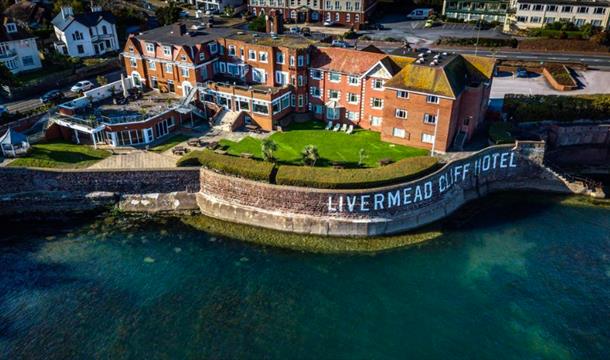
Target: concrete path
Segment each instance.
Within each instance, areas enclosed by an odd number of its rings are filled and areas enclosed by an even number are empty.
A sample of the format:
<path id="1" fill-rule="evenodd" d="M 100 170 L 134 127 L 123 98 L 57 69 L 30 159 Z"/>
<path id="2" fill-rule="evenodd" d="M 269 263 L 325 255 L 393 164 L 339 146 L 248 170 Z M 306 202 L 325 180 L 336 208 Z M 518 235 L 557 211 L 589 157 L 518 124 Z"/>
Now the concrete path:
<path id="1" fill-rule="evenodd" d="M 134 150 L 132 151 L 115 151 L 115 154 L 91 166 L 90 169 L 140 169 L 163 168 L 169 168 L 176 167 L 176 157 L 170 156 L 149 151 L 139 150 Z"/>

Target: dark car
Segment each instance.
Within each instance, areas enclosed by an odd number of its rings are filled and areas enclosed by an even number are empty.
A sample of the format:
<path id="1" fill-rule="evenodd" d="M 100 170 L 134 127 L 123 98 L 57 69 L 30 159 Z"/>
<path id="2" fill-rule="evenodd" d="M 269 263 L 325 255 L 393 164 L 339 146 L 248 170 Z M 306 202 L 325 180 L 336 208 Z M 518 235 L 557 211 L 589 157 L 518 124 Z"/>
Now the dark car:
<path id="1" fill-rule="evenodd" d="M 57 90 L 51 90 L 40 97 L 41 103 L 48 103 L 52 102 L 55 103 L 61 101 L 64 97 L 63 93 L 61 91 Z"/>

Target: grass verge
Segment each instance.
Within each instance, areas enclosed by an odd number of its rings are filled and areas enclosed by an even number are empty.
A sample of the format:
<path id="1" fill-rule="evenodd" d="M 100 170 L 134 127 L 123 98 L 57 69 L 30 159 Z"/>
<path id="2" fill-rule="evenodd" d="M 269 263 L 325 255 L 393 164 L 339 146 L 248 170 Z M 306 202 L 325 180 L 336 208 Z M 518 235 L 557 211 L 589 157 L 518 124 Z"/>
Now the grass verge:
<path id="1" fill-rule="evenodd" d="M 54 168 L 85 168 L 111 155 L 109 151 L 94 148 L 86 145 L 79 145 L 66 142 L 51 142 L 32 145 L 31 149 L 27 156 L 19 158 L 11 162 L 8 166 L 13 167 L 31 167 Z"/>

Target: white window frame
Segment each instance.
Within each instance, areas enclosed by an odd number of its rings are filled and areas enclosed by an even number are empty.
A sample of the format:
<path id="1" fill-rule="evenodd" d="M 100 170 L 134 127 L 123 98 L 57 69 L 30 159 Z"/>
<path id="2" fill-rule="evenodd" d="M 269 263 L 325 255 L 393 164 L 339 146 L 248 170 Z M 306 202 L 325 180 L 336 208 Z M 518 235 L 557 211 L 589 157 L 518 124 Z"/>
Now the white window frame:
<path id="1" fill-rule="evenodd" d="M 335 83 L 339 83 L 341 80 L 341 74 L 336 72 L 331 72 L 333 71 L 329 72 L 329 81 Z M 337 76 L 337 79 L 335 80 L 333 80 L 333 75 Z"/>
<path id="2" fill-rule="evenodd" d="M 396 109 L 395 110 L 395 117 L 401 119 L 407 119 L 408 115 L 408 111 L 406 109 L 402 109 L 398 108 Z"/>
<path id="3" fill-rule="evenodd" d="M 422 133 L 421 141 L 424 143 L 434 144 L 434 135 L 429 134 L 425 133 Z"/>
<path id="4" fill-rule="evenodd" d="M 409 99 L 409 92 L 404 90 L 398 90 L 396 94 L 397 98 L 405 99 Z"/>
<path id="5" fill-rule="evenodd" d="M 259 51 L 259 61 L 263 63 L 268 63 L 268 53 L 263 51 Z"/>
<path id="6" fill-rule="evenodd" d="M 360 81 L 360 79 L 358 77 L 354 76 L 349 76 L 348 79 L 348 84 L 354 86 L 355 86 L 359 85 Z"/>
<path id="7" fill-rule="evenodd" d="M 383 99 L 379 98 L 371 98 L 371 108 L 376 109 L 382 109 L 383 107 Z M 378 100 L 380 104 L 379 106 L 375 106 L 375 100 Z"/>
<path id="8" fill-rule="evenodd" d="M 154 47 L 155 49 L 154 43 L 146 43 L 146 48 L 147 52 L 152 53 L 154 53 Z"/>
<path id="9" fill-rule="evenodd" d="M 393 137 L 406 138 L 406 130 L 402 128 L 393 128 L 392 131 L 392 135 Z"/>
<path id="10" fill-rule="evenodd" d="M 164 46 L 163 48 L 163 52 L 165 56 L 171 56 L 171 47 L 169 46 Z"/>
<path id="11" fill-rule="evenodd" d="M 440 98 L 437 96 L 431 95 L 427 95 L 426 100 L 427 103 L 434 104 L 439 104 L 440 102 Z"/>
<path id="12" fill-rule="evenodd" d="M 350 103 L 355 104 L 359 102 L 359 95 L 354 93 L 349 93 L 348 91 L 347 98 L 347 102 Z"/>

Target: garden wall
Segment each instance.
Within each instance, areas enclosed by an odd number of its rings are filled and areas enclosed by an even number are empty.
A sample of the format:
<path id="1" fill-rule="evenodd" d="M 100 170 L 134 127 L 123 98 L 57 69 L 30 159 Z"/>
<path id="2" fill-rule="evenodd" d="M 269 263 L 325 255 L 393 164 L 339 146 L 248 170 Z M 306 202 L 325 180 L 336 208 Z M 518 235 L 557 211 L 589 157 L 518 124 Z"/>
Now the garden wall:
<path id="1" fill-rule="evenodd" d="M 449 163 L 436 172 L 418 180 L 380 188 L 357 190 L 326 190 L 268 184 L 219 174 L 207 169 L 201 169 L 201 190 L 197 195 L 198 204 L 203 214 L 224 220 L 291 232 L 325 235 L 348 236 L 371 236 L 395 233 L 415 228 L 440 219 L 455 211 L 466 202 L 483 196 L 490 192 L 502 190 L 526 189 L 569 193 L 573 192 L 561 180 L 543 166 L 545 146 L 543 142 L 520 142 L 515 145 L 501 145 L 488 148 L 469 157 Z"/>

